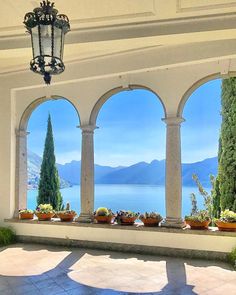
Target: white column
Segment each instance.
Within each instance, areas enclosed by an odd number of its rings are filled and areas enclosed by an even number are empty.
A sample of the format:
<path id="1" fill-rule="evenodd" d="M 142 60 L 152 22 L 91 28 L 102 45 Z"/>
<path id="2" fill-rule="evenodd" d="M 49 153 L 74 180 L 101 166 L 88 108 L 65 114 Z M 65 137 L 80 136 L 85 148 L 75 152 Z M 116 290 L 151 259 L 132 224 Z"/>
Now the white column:
<path id="1" fill-rule="evenodd" d="M 27 206 L 27 182 L 28 178 L 27 169 L 27 136 L 29 133 L 24 130 L 16 130 L 16 181 L 15 202 L 15 210 L 14 217 L 18 217 L 18 213 L 19 209 L 26 208 Z"/>
<path id="2" fill-rule="evenodd" d="M 165 190 L 166 212 L 166 219 L 162 226 L 171 227 L 183 227 L 182 212 L 182 177 L 181 154 L 181 145 L 180 130 L 180 126 L 184 119 L 177 117 L 170 117 L 163 120 L 167 124 L 166 141 L 166 177 Z"/>
<path id="3" fill-rule="evenodd" d="M 94 139 L 93 141 L 94 133 L 94 129 L 97 127 L 90 125 L 85 126 L 80 126 L 82 133 L 82 140 L 81 163 L 81 180 L 80 184 L 81 198 L 81 211 L 80 215 L 78 219 L 79 222 L 91 222 L 94 209 Z"/>

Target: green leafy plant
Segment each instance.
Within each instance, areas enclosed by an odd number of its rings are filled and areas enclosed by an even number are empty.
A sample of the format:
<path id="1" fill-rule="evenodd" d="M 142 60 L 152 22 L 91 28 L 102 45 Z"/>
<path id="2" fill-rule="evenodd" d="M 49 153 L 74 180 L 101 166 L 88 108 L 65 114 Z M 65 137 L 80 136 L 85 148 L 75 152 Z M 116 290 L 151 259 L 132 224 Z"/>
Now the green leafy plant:
<path id="1" fill-rule="evenodd" d="M 125 211 L 127 210 L 119 210 L 121 211 L 117 212 L 117 216 L 132 217 L 138 217 L 139 215 L 140 214 L 129 210 Z"/>
<path id="2" fill-rule="evenodd" d="M 185 216 L 185 220 L 190 221 L 194 221 L 198 222 L 209 221 L 211 219 L 208 212 L 205 210 L 199 210 L 201 211 L 196 211 L 198 212 L 193 215 Z"/>
<path id="3" fill-rule="evenodd" d="M 236 222 L 236 213 L 232 211 L 229 210 L 229 209 L 225 209 L 227 210 L 222 211 L 220 215 L 220 219 L 218 220 L 225 222 L 233 223 Z"/>
<path id="4" fill-rule="evenodd" d="M 126 223 L 127 225 L 127 219 L 129 224 L 134 224 L 135 219 L 138 218 L 139 215 L 140 214 L 129 210 L 119 210 L 121 211 L 117 212 L 115 220 L 116 220 L 118 224 L 122 224 Z"/>
<path id="5" fill-rule="evenodd" d="M 196 195 L 193 193 L 190 194 L 191 202 L 192 206 L 191 213 L 190 215 L 185 216 L 185 220 L 192 221 L 200 221 L 198 222 L 208 221 L 212 219 L 213 205 L 213 197 L 212 197 L 214 190 L 215 177 L 211 175 L 210 178 L 212 186 L 212 188 L 211 193 L 208 193 L 203 187 L 199 180 L 198 176 L 194 173 L 192 177 L 195 182 L 198 188 L 199 194 L 203 197 L 204 201 L 204 205 L 205 209 L 204 210 L 200 210 L 198 209 Z"/>
<path id="6" fill-rule="evenodd" d="M 35 213 L 45 213 L 43 214 L 51 213 L 55 213 L 53 209 L 52 205 L 48 204 L 42 204 L 38 205 L 38 206 L 35 211 Z"/>
<path id="7" fill-rule="evenodd" d="M 63 210 L 56 212 L 59 214 L 69 215 L 73 214 L 75 216 L 78 214 L 73 210 L 71 210 L 70 205 L 69 201 L 68 203 L 67 201 L 66 208 L 65 209 L 61 209 Z"/>
<path id="8" fill-rule="evenodd" d="M 95 216 L 114 216 L 114 214 L 111 209 L 109 209 L 105 207 L 99 207 L 94 213 Z"/>
<path id="9" fill-rule="evenodd" d="M 145 213 L 140 215 L 139 218 L 140 219 L 150 219 L 148 218 L 153 219 L 158 219 L 156 220 L 160 221 L 162 220 L 162 216 L 158 213 L 154 212 L 147 213 L 149 212 L 145 212 Z"/>
<path id="10" fill-rule="evenodd" d="M 19 211 L 20 215 L 22 213 L 30 213 L 30 214 L 34 213 L 34 211 L 30 209 L 20 209 Z"/>
<path id="11" fill-rule="evenodd" d="M 4 227 L 0 227 L 0 246 L 3 246 L 8 245 L 15 242 L 16 241 L 16 237 L 15 234 L 12 229 Z"/>
<path id="12" fill-rule="evenodd" d="M 228 255 L 228 260 L 233 266 L 236 271 L 236 247 L 232 249 L 232 250 Z"/>

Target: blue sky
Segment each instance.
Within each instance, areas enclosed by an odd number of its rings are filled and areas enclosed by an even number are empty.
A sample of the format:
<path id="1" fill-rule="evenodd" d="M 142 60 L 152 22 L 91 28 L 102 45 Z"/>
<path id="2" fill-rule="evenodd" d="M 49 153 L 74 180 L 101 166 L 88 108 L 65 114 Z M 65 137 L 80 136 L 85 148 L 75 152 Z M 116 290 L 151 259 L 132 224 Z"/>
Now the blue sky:
<path id="1" fill-rule="evenodd" d="M 142 161 L 150 162 L 154 159 L 160 160 L 165 158 L 165 123 L 160 120 L 164 117 L 162 105 L 156 96 L 151 92 L 144 90 L 135 90 L 122 92 L 112 96 L 103 106 L 98 116 L 97 123 L 99 129 L 95 130 L 95 163 L 108 166 L 130 165 Z M 220 113 L 220 104 L 221 80 L 213 80 L 203 85 L 194 92 L 188 100 L 185 106 L 183 116 L 186 121 L 182 125 L 182 162 L 195 162 L 217 155 L 218 139 L 221 120 Z M 78 115 L 71 104 L 67 101 L 62 99 L 61 100 L 49 101 L 42 104 L 32 113 L 28 125 L 28 130 L 30 133 L 28 137 L 28 149 L 42 156 L 46 132 L 47 118 L 49 113 L 51 114 L 53 127 L 56 157 L 58 163 L 65 163 L 74 160 L 80 160 L 81 144 L 81 133 L 80 129 L 76 127 L 79 123 Z"/>

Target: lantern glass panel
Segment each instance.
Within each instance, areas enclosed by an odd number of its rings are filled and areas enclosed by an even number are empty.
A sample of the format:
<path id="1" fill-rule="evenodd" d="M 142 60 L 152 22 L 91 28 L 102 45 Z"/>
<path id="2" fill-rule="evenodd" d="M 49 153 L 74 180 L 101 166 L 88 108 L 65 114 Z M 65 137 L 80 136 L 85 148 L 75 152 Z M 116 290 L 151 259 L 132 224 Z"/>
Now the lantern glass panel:
<path id="1" fill-rule="evenodd" d="M 61 58 L 63 61 L 64 49 L 64 45 L 65 35 L 66 34 L 62 33 L 62 38 L 61 45 L 62 43 L 61 47 L 62 45 L 61 50 Z"/>
<path id="2" fill-rule="evenodd" d="M 57 57 L 61 59 L 62 58 L 61 51 L 63 46 L 62 41 L 62 35 L 65 35 L 63 34 L 62 33 L 62 29 L 59 28 L 54 26 L 54 49 L 53 56 Z"/>
<path id="3" fill-rule="evenodd" d="M 51 56 L 52 52 L 52 26 L 50 25 L 40 25 L 41 41 L 41 45 L 42 55 L 47 55 Z"/>
<path id="4" fill-rule="evenodd" d="M 32 40 L 32 44 L 33 48 L 32 47 L 33 53 L 33 58 L 34 58 L 40 55 L 39 40 L 38 30 L 38 26 L 35 27 L 31 29 Z"/>

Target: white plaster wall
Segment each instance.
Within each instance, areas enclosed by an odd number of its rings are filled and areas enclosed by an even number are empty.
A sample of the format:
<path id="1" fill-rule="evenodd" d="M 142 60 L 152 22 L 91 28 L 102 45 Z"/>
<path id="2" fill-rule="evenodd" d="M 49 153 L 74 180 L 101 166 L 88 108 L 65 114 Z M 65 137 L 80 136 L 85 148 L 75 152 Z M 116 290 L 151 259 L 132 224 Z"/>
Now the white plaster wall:
<path id="1" fill-rule="evenodd" d="M 106 228 L 75 226 L 45 224 L 10 223 L 6 223 L 10 225 L 15 229 L 17 235 L 31 236 L 36 237 L 61 238 L 78 240 L 117 243 L 136 245 L 167 247 L 182 249 L 203 250 L 207 251 L 230 252 L 236 245 L 236 237 L 225 236 L 190 234 L 167 232 L 144 231 Z"/>
<path id="2" fill-rule="evenodd" d="M 166 110 L 167 116 L 171 116 L 181 115 L 181 109 L 184 105 L 186 99 L 196 87 L 213 77 L 227 76 L 229 72 L 234 74 L 236 71 L 236 60 L 232 58 L 218 59 L 199 61 L 188 63 L 163 67 L 156 66 L 155 51 L 149 52 L 144 51 L 142 56 L 140 52 L 132 57 L 130 63 L 128 62 L 132 55 L 108 56 L 101 59 L 85 61 L 81 63 L 75 63 L 68 65 L 65 73 L 58 77 L 53 77 L 53 81 L 51 86 L 43 86 L 42 76 L 33 74 L 30 71 L 1 76 L 0 85 L 0 155 L 1 159 L 0 164 L 0 220 L 12 217 L 15 205 L 15 129 L 19 128 L 22 116 L 26 108 L 37 99 L 43 97 L 49 98 L 56 95 L 64 97 L 71 101 L 79 113 L 82 126 L 83 125 L 89 124 L 89 119 L 94 106 L 103 95 L 114 88 L 121 87 L 125 88 L 129 85 L 140 85 L 148 88 L 160 96 Z M 144 69 L 141 67 L 137 72 L 136 67 L 147 57 L 149 68 L 153 58 L 154 68 Z M 134 69 L 135 59 L 137 64 Z M 179 111 L 179 103 L 181 103 L 181 107 Z"/>
<path id="3" fill-rule="evenodd" d="M 143 86 L 155 92 L 160 98 L 163 103 L 167 113 L 170 116 L 176 116 L 181 99 L 191 88 L 196 89 L 195 85 L 200 86 L 199 80 L 203 83 L 215 77 L 220 77 L 222 72 L 226 71 L 224 64 L 219 61 L 210 61 L 208 62 L 180 66 L 168 69 L 157 69 L 148 71 L 128 73 L 127 74 L 121 73 L 103 76 L 92 76 L 89 78 L 81 78 L 70 80 L 55 82 L 50 86 L 45 86 L 42 84 L 25 87 L 14 87 L 12 84 L 14 98 L 16 105 L 16 128 L 19 124 L 24 110 L 35 100 L 42 97 L 48 99 L 52 96 L 66 97 L 75 107 L 79 114 L 82 125 L 88 124 L 92 110 L 97 101 L 107 92 L 118 87 L 122 87 L 126 88 L 129 84 Z M 226 69 L 232 72 L 236 72 L 236 64 L 235 60 L 230 60 L 230 68 Z M 81 75 L 78 69 L 76 76 Z M 75 64 L 71 69 L 76 70 Z M 34 75 L 31 73 L 26 76 Z"/>
<path id="4" fill-rule="evenodd" d="M 10 90 L 7 88 L 0 87 L 0 220 L 7 217 L 13 215 L 15 202 L 14 203 L 15 191 L 15 134 L 14 125 L 15 115 L 14 102 L 11 98 L 10 94 Z"/>

